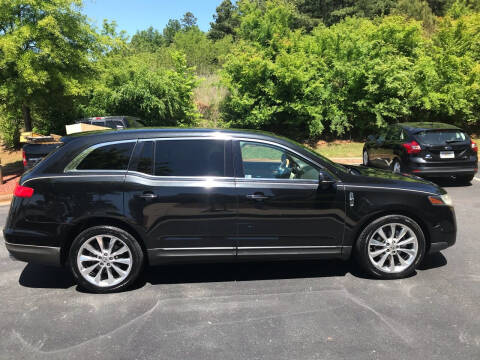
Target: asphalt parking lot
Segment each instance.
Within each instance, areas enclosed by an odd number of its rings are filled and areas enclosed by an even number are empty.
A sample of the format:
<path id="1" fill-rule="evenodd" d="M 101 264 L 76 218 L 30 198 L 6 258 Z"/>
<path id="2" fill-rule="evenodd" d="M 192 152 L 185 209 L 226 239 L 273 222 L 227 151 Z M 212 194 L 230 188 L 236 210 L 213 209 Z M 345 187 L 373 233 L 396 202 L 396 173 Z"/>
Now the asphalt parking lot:
<path id="1" fill-rule="evenodd" d="M 149 269 L 135 289 L 120 294 L 96 295 L 80 292 L 67 270 L 15 262 L 10 259 L 2 242 L 0 249 L 0 359 L 148 359 L 459 359 L 480 359 L 480 180 L 477 175 L 471 186 L 456 187 L 448 183 L 443 184 L 454 199 L 459 229 L 457 243 L 454 247 L 428 257 L 414 276 L 403 280 L 383 281 L 366 278 L 352 262 L 328 261 L 276 263 L 163 266 Z M 4 224 L 9 207 L 0 208 L 0 226 Z"/>

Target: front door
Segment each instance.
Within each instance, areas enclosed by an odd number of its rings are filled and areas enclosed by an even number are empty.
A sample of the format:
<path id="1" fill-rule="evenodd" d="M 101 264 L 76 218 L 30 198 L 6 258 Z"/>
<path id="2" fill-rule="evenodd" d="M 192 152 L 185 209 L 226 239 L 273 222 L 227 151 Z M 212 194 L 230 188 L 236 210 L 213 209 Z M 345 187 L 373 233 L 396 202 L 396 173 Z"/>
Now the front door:
<path id="1" fill-rule="evenodd" d="M 142 228 L 146 235 L 151 263 L 170 261 L 182 261 L 193 258 L 200 260 L 204 259 L 233 258 L 236 250 L 233 236 L 235 232 L 236 202 L 231 155 L 231 142 L 218 139 L 165 139 L 153 141 L 138 141 L 126 178 L 125 206 L 128 217 L 135 219 L 136 224 Z"/>
<path id="2" fill-rule="evenodd" d="M 294 257 L 300 256 L 315 257 L 340 253 L 343 238 L 345 202 L 343 191 L 337 191 L 335 185 L 319 186 L 319 167 L 300 155 L 282 146 L 258 141 L 235 141 L 233 146 L 235 158 L 236 193 L 238 197 L 237 252 L 239 257 L 275 256 Z"/>

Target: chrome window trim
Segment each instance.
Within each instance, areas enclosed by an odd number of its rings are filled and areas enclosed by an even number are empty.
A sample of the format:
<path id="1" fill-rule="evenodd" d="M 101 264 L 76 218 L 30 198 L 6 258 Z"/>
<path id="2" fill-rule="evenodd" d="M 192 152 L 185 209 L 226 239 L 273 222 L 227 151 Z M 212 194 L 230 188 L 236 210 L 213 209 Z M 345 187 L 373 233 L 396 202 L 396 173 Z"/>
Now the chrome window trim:
<path id="1" fill-rule="evenodd" d="M 319 163 L 310 158 L 305 156 L 285 145 L 273 141 L 253 138 L 232 136 L 231 134 L 225 134 L 220 132 L 204 136 L 188 136 L 166 137 L 141 138 L 117 141 L 113 141 L 96 144 L 84 150 L 71 161 L 64 169 L 64 173 L 77 173 L 82 172 L 93 173 L 106 172 L 132 174 L 140 174 L 144 176 L 160 179 L 173 179 L 186 178 L 198 180 L 204 178 L 213 178 L 208 176 L 186 176 L 182 177 L 172 176 L 164 176 L 152 175 L 130 170 L 104 170 L 100 169 L 92 170 L 77 170 L 76 167 L 90 152 L 100 147 L 119 143 L 138 142 L 159 141 L 182 140 L 220 140 L 224 141 L 231 140 L 235 140 L 261 143 L 282 148 L 294 154 L 303 160 L 311 163 L 323 170 L 328 172 L 331 177 L 340 182 L 340 179 Z M 262 181 L 270 181 L 276 183 L 292 184 L 300 182 L 312 184 L 318 184 L 318 180 L 306 179 L 285 179 L 263 178 L 254 178 L 250 179 L 238 177 L 234 177 L 235 180 Z M 220 177 L 227 180 L 230 177 Z M 132 157 L 134 152 L 132 152 Z"/>
<path id="2" fill-rule="evenodd" d="M 127 140 L 123 140 L 106 142 L 95 144 L 85 149 L 76 156 L 64 169 L 64 173 L 89 172 L 109 172 L 124 173 L 129 169 L 127 164 L 127 169 L 123 170 L 96 169 L 85 169 L 79 170 L 75 168 L 93 151 L 98 148 L 111 145 L 125 143 L 131 143 L 129 142 L 135 143 L 139 140 L 136 139 L 131 139 Z M 130 154 L 130 159 L 133 154 L 133 148 L 132 150 L 132 154 Z"/>
<path id="3" fill-rule="evenodd" d="M 362 188 L 366 189 L 387 190 L 394 190 L 412 192 L 427 194 L 432 195 L 438 195 L 437 193 L 433 192 L 425 191 L 421 190 L 409 189 L 404 188 L 388 187 L 373 186 L 367 185 L 356 185 L 342 184 L 338 186 L 342 186 L 344 190 L 348 190 L 350 188 L 358 188 L 362 189 Z"/>
<path id="4" fill-rule="evenodd" d="M 49 179 L 64 178 L 69 178 L 73 179 L 79 177 L 93 177 L 97 178 L 100 177 L 125 177 L 125 174 L 98 174 L 94 175 L 78 174 L 74 175 L 76 176 L 66 175 L 62 175 L 44 176 L 34 177 L 26 180 L 20 185 L 24 185 L 29 182 L 35 180 Z"/>

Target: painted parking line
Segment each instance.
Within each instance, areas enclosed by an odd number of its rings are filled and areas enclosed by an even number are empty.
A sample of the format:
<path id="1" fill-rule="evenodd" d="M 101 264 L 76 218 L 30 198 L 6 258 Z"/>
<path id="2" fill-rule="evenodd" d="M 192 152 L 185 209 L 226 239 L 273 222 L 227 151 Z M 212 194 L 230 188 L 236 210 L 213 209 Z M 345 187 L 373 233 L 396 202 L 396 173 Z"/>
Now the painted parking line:
<path id="1" fill-rule="evenodd" d="M 480 182 L 480 178 L 476 177 L 474 177 L 475 180 Z"/>

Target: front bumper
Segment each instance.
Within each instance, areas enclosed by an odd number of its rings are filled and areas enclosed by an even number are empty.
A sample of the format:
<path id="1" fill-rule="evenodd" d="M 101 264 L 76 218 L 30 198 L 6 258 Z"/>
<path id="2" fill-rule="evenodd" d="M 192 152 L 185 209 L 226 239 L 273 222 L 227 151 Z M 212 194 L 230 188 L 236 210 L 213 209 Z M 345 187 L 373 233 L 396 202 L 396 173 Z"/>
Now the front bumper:
<path id="1" fill-rule="evenodd" d="M 452 246 L 456 243 L 457 232 L 457 228 L 455 212 L 453 207 L 440 207 L 449 212 L 448 216 L 439 217 L 445 219 L 441 221 L 432 228 L 430 232 L 430 242 L 429 253 L 432 253 L 440 251 Z"/>
<path id="2" fill-rule="evenodd" d="M 6 247 L 12 257 L 17 260 L 32 263 L 36 263 L 46 265 L 61 266 L 61 260 L 60 248 L 58 247 L 39 246 L 33 245 L 16 244 L 5 242 Z"/>

